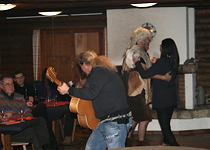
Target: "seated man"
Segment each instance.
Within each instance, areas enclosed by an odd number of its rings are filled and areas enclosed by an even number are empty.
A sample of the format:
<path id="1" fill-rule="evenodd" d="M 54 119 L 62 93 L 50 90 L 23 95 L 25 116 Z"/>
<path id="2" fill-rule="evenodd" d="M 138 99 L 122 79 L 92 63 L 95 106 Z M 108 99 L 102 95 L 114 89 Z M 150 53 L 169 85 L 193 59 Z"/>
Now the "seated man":
<path id="1" fill-rule="evenodd" d="M 14 92 L 14 85 L 12 76 L 11 76 L 7 74 L 1 76 L 0 81 L 0 89 L 1 87 L 0 96 L 0 111 L 4 110 L 9 119 L 10 118 L 16 119 L 20 117 L 19 111 L 22 110 L 25 112 L 24 117 L 32 116 L 31 111 L 31 110 L 26 104 L 25 100 L 23 96 Z M 34 126 L 28 128 L 22 131 L 11 135 L 12 141 L 19 142 L 29 142 L 33 143 L 35 149 L 42 149 L 42 145 L 49 144 L 49 136 L 47 128 L 46 122 L 41 116 L 40 118 L 40 123 Z"/>
<path id="2" fill-rule="evenodd" d="M 32 107 L 34 102 L 35 92 L 34 93 L 35 88 L 29 84 L 25 83 L 25 78 L 24 73 L 20 70 L 16 70 L 18 71 L 15 71 L 13 76 L 14 80 L 14 82 L 15 92 L 20 94 L 24 96 L 27 106 L 31 108 L 32 110 L 32 112 L 31 112 L 34 117 L 44 117 L 46 120 L 47 122 L 47 118 L 48 118 L 46 105 L 43 103 L 39 103 L 37 107 L 34 108 Z"/>
<path id="3" fill-rule="evenodd" d="M 27 97 L 28 99 L 28 101 L 25 99 L 26 101 L 27 106 L 31 108 L 32 111 L 31 112 L 34 117 L 44 117 L 47 123 L 48 131 L 48 132 L 50 136 L 50 144 L 46 146 L 47 148 L 54 149 L 58 149 L 58 144 L 56 140 L 55 136 L 52 130 L 52 127 L 51 122 L 48 122 L 48 114 L 46 105 L 43 103 L 41 103 L 35 102 L 39 104 L 35 107 L 33 107 L 35 98 L 35 96 L 39 96 L 34 94 L 38 94 L 35 91 L 35 87 L 34 87 L 29 84 L 25 83 L 25 77 L 23 72 L 19 70 L 17 70 L 16 72 L 15 70 L 13 77 L 15 82 L 14 83 L 15 88 L 15 92 L 21 94 L 22 96 L 23 94 L 25 98 Z M 30 97 L 34 98 L 33 99 L 32 101 Z"/>
<path id="4" fill-rule="evenodd" d="M 23 97 L 27 100 L 25 101 L 29 100 L 29 97 L 34 97 L 35 93 L 34 92 L 34 87 L 32 85 L 25 83 L 25 78 L 24 73 L 20 70 L 16 70 L 14 73 L 13 78 L 14 76 L 14 79 L 15 83 L 14 81 L 15 92 L 21 94 L 25 96 Z"/>

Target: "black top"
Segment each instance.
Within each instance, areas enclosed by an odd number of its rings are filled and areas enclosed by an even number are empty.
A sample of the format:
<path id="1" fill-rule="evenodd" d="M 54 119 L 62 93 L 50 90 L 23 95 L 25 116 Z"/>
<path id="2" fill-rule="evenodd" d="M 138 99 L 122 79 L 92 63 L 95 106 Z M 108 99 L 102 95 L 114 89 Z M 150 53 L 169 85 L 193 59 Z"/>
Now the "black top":
<path id="1" fill-rule="evenodd" d="M 153 87 L 152 96 L 152 100 L 153 108 L 162 108 L 170 106 L 176 106 L 177 104 L 177 99 L 176 82 L 175 76 L 172 76 L 172 78 L 169 82 L 167 81 L 162 80 L 158 79 L 153 79 L 152 83 Z M 150 78 L 157 74 L 164 75 L 168 72 L 171 71 L 169 59 L 163 58 L 161 58 L 157 60 L 155 64 L 153 64 L 150 68 L 145 71 L 141 65 L 140 61 L 136 62 L 136 66 L 142 78 Z M 175 75 L 175 73 L 172 74 Z"/>
<path id="2" fill-rule="evenodd" d="M 69 94 L 83 99 L 92 100 L 93 102 L 93 106 L 95 111 L 95 115 L 97 118 L 101 119 L 108 115 L 113 114 L 117 112 L 122 112 L 129 111 L 129 108 L 126 100 L 126 96 L 125 89 L 121 80 L 117 74 L 118 73 L 116 73 L 105 68 L 99 67 L 97 67 L 92 69 L 91 73 L 88 75 L 87 80 L 85 84 L 82 89 L 76 88 L 70 88 L 69 90 Z"/>
<path id="3" fill-rule="evenodd" d="M 14 84 L 15 88 L 15 92 L 25 96 L 26 92 L 26 88 L 27 90 L 27 96 L 34 96 L 34 90 L 33 86 L 32 86 L 28 84 L 24 84 L 24 86 L 22 87 L 20 86 L 16 83 Z"/>

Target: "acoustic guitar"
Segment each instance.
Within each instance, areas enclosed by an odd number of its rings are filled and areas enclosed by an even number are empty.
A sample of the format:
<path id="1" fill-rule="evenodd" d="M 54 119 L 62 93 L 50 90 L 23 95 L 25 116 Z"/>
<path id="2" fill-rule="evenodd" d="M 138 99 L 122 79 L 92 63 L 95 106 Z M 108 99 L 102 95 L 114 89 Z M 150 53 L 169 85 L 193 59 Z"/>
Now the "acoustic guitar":
<path id="1" fill-rule="evenodd" d="M 71 112 L 76 113 L 78 118 L 79 125 L 85 128 L 93 129 L 97 129 L 96 128 L 100 120 L 95 117 L 94 109 L 93 108 L 92 101 L 88 100 L 81 99 L 73 96 L 71 96 L 71 99 L 69 107 Z M 59 80 L 58 80 L 56 76 L 58 74 L 55 71 L 55 69 L 51 67 L 49 67 L 46 72 L 46 76 L 51 82 L 55 83 L 59 86 L 63 85 L 61 84 L 63 83 Z"/>

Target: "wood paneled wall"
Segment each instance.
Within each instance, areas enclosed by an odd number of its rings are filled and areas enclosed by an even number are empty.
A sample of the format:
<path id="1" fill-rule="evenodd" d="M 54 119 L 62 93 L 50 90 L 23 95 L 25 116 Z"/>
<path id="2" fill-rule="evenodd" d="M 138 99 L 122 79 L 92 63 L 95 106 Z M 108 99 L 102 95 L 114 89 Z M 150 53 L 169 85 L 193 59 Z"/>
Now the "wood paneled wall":
<path id="1" fill-rule="evenodd" d="M 202 85 L 205 90 L 206 96 L 207 99 L 209 97 L 210 91 L 210 9 L 198 9 L 196 10 L 195 23 L 195 29 L 196 37 L 195 35 L 196 41 L 196 59 L 198 62 L 198 69 L 196 77 L 197 87 Z"/>
<path id="2" fill-rule="evenodd" d="M 106 27 L 106 15 L 101 15 L 99 16 L 92 16 L 70 17 L 55 17 L 52 19 L 51 17 L 47 18 L 25 19 L 21 19 L 7 20 L 0 17 L 0 74 L 4 73 L 8 73 L 12 74 L 16 70 L 22 70 L 25 74 L 26 78 L 26 82 L 33 82 L 33 60 L 32 39 L 33 29 L 52 29 L 52 27 L 57 28 L 76 28 L 99 27 Z"/>
<path id="3" fill-rule="evenodd" d="M 0 61 L 0 73 L 6 73 L 13 74 L 15 70 L 23 70 L 26 75 L 27 75 L 27 80 L 32 82 L 33 78 L 33 74 L 32 69 L 33 71 L 32 48 L 32 30 L 26 30 L 28 29 L 22 30 L 18 30 L 17 28 L 13 28 L 9 30 L 0 31 Z"/>

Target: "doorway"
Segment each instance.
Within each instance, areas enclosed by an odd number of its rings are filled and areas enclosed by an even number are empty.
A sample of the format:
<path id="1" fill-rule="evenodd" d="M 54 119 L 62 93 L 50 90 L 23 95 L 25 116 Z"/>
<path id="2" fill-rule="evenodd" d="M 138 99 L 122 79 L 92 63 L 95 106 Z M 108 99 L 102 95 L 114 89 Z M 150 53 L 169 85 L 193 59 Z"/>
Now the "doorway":
<path id="1" fill-rule="evenodd" d="M 105 53 L 105 47 L 104 28 L 100 27 L 102 28 L 85 28 L 79 29 L 81 28 L 69 29 L 54 29 L 53 31 L 49 29 L 41 30 L 41 49 L 40 53 L 41 59 L 41 64 L 40 73 L 47 67 L 53 67 L 55 70 L 57 74 L 57 78 L 61 81 L 63 81 L 67 83 L 71 81 L 75 84 L 79 81 L 80 75 L 77 65 L 77 58 L 82 51 L 91 50 L 95 51 L 98 55 L 101 55 Z"/>

